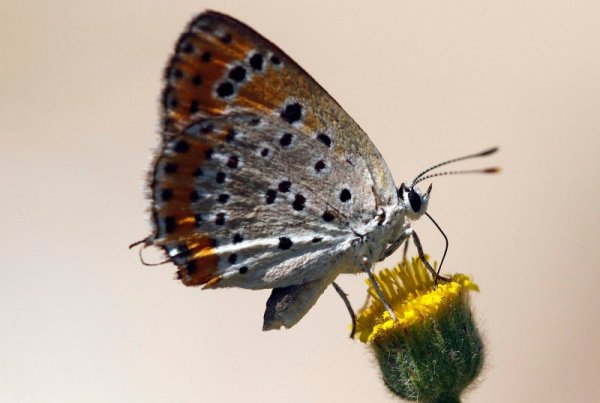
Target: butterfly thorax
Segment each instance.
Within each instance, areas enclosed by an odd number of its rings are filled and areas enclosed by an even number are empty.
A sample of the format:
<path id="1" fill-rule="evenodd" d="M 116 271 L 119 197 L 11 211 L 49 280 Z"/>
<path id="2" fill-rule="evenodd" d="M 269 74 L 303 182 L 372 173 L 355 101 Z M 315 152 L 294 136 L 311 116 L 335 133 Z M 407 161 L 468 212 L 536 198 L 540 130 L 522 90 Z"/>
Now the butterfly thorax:
<path id="1" fill-rule="evenodd" d="M 366 224 L 353 228 L 353 231 L 356 236 L 352 242 L 354 251 L 351 261 L 353 263 L 343 268 L 342 272 L 349 273 L 356 273 L 364 271 L 364 267 L 361 262 L 366 258 L 370 262 L 374 263 L 382 260 L 388 251 L 388 247 L 394 243 L 402 234 L 410 228 L 410 223 L 406 215 L 405 206 L 400 203 L 395 205 L 387 206 L 380 208 L 375 217 Z"/>
<path id="2" fill-rule="evenodd" d="M 397 204 L 382 207 L 377 212 L 374 218 L 364 225 L 353 229 L 358 238 L 355 244 L 356 257 L 353 262 L 363 261 L 365 257 L 369 262 L 374 263 L 382 260 L 396 250 L 401 244 L 400 240 L 406 237 L 411 231 L 411 220 L 417 220 L 427 211 L 431 188 L 423 194 L 415 185 L 403 183 L 398 190 Z M 352 270 L 343 270 L 347 272 L 361 272 L 365 267 L 353 265 Z"/>

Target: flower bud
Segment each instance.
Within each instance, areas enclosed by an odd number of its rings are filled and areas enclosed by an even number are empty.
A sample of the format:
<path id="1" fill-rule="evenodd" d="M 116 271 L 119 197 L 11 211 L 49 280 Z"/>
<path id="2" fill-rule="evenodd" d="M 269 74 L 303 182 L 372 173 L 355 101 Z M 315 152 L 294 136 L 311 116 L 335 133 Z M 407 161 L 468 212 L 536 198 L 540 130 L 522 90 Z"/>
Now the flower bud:
<path id="1" fill-rule="evenodd" d="M 405 261 L 392 270 L 386 269 L 375 276 L 398 321 L 394 321 L 379 299 L 373 287 L 369 286 L 369 301 L 357 316 L 357 333 L 361 341 L 369 344 L 379 362 L 385 384 L 393 392 L 404 399 L 425 402 L 459 402 L 461 393 L 475 380 L 483 365 L 484 346 L 474 321 L 469 303 L 469 291 L 478 291 L 478 287 L 464 274 L 453 275 L 448 282 L 435 282 L 421 261 L 417 257 L 410 262 Z"/>

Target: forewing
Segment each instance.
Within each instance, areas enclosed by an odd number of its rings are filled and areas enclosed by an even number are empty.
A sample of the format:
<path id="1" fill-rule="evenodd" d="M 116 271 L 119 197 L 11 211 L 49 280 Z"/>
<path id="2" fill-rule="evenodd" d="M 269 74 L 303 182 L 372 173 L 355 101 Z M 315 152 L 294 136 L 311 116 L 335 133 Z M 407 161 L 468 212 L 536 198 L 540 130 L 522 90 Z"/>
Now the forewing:
<path id="1" fill-rule="evenodd" d="M 365 165 L 371 180 L 373 193 L 378 206 L 396 203 L 397 198 L 393 180 L 386 165 L 378 151 L 367 136 L 326 91 L 281 50 L 246 25 L 228 16 L 214 12 L 205 12 L 193 20 L 179 40 L 174 54 L 165 72 L 166 86 L 163 95 L 163 131 L 167 137 L 179 133 L 195 119 L 244 111 L 272 116 L 293 127 L 310 138 L 318 140 L 355 165 Z"/>

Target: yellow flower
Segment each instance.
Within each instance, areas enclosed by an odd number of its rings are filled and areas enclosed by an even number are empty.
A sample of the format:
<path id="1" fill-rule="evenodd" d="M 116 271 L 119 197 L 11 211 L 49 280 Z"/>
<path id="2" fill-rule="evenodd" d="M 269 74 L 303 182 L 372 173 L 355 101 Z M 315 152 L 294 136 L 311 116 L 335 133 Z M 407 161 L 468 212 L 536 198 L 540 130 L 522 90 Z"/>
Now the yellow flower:
<path id="1" fill-rule="evenodd" d="M 470 291 L 479 291 L 478 287 L 467 275 L 459 274 L 451 276 L 448 282 L 439 282 L 435 285 L 434 280 L 419 258 L 403 262 L 393 269 L 385 269 L 375 276 L 384 296 L 396 316 L 396 322 L 389 314 L 370 283 L 367 303 L 358 314 L 356 322 L 356 331 L 360 340 L 370 346 L 379 362 L 385 384 L 392 392 L 405 399 L 426 402 L 459 402 L 461 394 L 477 376 L 483 364 L 484 347 L 471 314 L 468 295 Z"/>
<path id="2" fill-rule="evenodd" d="M 396 315 L 398 322 L 393 320 L 378 297 L 376 292 L 371 283 L 367 280 L 369 287 L 367 304 L 358 314 L 356 327 L 357 335 L 362 342 L 370 342 L 379 337 L 385 337 L 386 332 L 395 329 L 405 329 L 417 323 L 435 315 L 454 302 L 459 298 L 463 298 L 468 291 L 479 291 L 478 286 L 467 276 L 463 274 L 452 275 L 450 283 L 439 282 L 437 286 L 434 285 L 434 280 L 420 259 L 416 257 L 410 261 L 404 261 L 392 269 L 384 269 L 375 276 L 387 301 Z"/>

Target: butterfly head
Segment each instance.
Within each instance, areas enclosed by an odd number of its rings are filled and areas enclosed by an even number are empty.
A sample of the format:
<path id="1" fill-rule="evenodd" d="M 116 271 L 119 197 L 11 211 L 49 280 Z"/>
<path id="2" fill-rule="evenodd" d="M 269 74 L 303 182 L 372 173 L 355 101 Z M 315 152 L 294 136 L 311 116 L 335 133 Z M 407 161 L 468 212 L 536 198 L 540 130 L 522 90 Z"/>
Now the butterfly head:
<path id="1" fill-rule="evenodd" d="M 402 183 L 397 192 L 400 206 L 405 210 L 409 219 L 416 220 L 426 213 L 432 187 L 431 184 L 426 193 L 422 193 L 416 186 L 419 182 L 435 177 L 449 175 L 477 173 L 482 173 L 486 174 L 499 172 L 499 168 L 495 167 L 480 169 L 438 172 L 430 173 L 432 171 L 440 167 L 460 161 L 480 157 L 488 156 L 495 153 L 498 149 L 496 146 L 478 153 L 472 154 L 457 158 L 452 159 L 439 163 L 428 168 L 415 177 L 411 183 Z"/>
<path id="2" fill-rule="evenodd" d="M 432 188 L 431 184 L 424 194 L 419 188 L 412 184 L 408 184 L 402 183 L 397 192 L 400 203 L 404 208 L 408 217 L 413 220 L 420 218 L 427 210 L 429 200 Z"/>

